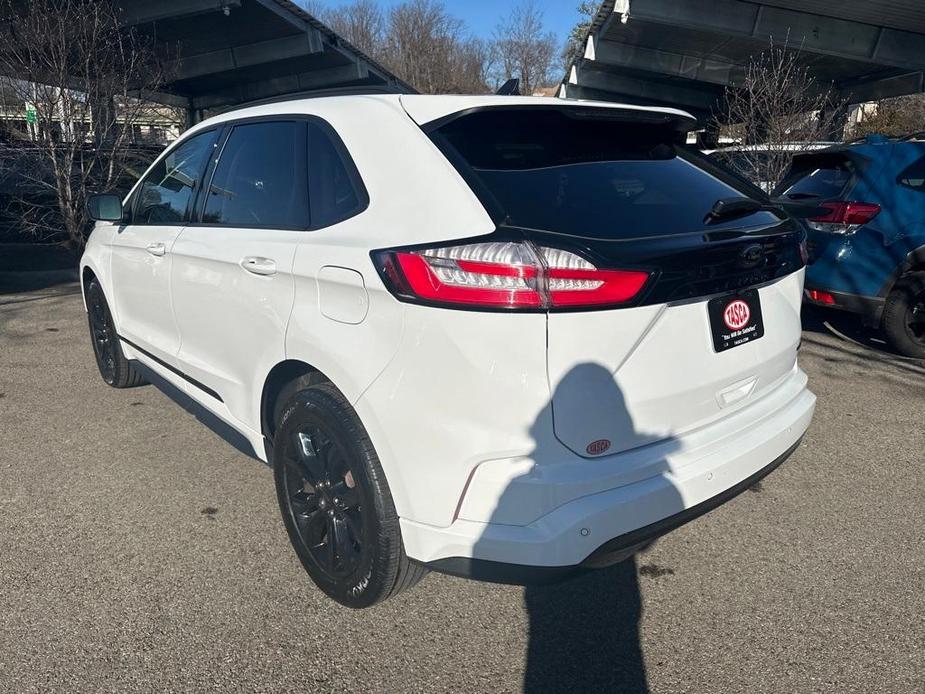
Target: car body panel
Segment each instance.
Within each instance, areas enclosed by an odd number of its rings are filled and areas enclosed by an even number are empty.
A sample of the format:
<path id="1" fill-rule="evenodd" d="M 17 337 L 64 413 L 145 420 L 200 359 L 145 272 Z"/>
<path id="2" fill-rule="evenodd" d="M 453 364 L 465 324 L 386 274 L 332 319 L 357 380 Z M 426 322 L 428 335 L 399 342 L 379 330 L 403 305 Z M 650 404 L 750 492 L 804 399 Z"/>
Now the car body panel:
<path id="1" fill-rule="evenodd" d="M 716 354 L 712 340 L 706 300 L 700 300 L 610 311 L 552 314 L 549 319 L 549 371 L 557 436 L 574 452 L 582 456 L 594 441 L 608 441 L 608 451 L 618 453 L 686 432 L 726 416 L 763 395 L 793 369 L 801 334 L 799 312 L 802 290 L 802 270 L 759 289 L 764 331 L 763 337 Z M 732 388 L 740 389 L 742 396 L 733 398 Z M 602 366 L 596 369 L 581 368 L 588 363 Z"/>
<path id="2" fill-rule="evenodd" d="M 285 359 L 285 333 L 296 295 L 292 267 L 301 232 L 280 230 L 216 227 L 196 225 L 185 228 L 173 246 L 171 287 L 173 295 L 174 313 L 180 336 L 176 357 L 177 366 L 187 375 L 219 394 L 232 416 L 253 429 L 260 429 L 259 407 L 253 405 L 260 400 L 253 390 L 252 374 L 267 371 Z M 244 268 L 246 258 L 264 258 L 276 264 L 273 275 L 255 275 Z"/>
<path id="3" fill-rule="evenodd" d="M 397 301 L 377 271 L 370 254 L 382 249 L 477 239 L 496 232 L 496 223 L 458 171 L 419 126 L 463 110 L 487 107 L 562 107 L 550 99 L 474 97 L 352 96 L 309 99 L 246 108 L 210 119 L 183 136 L 240 119 L 306 114 L 323 119 L 338 133 L 360 173 L 370 202 L 362 212 L 329 227 L 300 231 L 209 227 L 191 222 L 170 242 L 167 302 L 177 332 L 175 345 L 145 325 L 133 327 L 124 348 L 127 357 L 141 361 L 248 438 L 259 457 L 265 458 L 262 400 L 269 374 L 280 364 L 299 363 L 323 373 L 353 405 L 378 454 L 399 516 L 407 555 L 421 561 L 460 556 L 549 565 L 580 561 L 614 534 L 693 505 L 752 475 L 798 441 L 812 416 L 813 399 L 796 364 L 802 271 L 776 277 L 760 288 L 766 331 L 763 339 L 713 355 L 706 315 L 707 295 L 626 309 L 573 313 L 451 310 Z M 163 281 L 164 266 L 130 259 L 116 242 L 118 227 L 98 224 L 82 262 L 103 276 L 119 332 L 139 318 L 135 302 L 165 296 L 164 287 L 132 288 L 132 267 Z M 246 256 L 273 258 L 277 273 L 258 277 L 240 267 Z M 594 458 L 580 454 L 593 438 L 611 440 L 612 449 Z M 620 108 L 687 118 L 683 111 L 616 105 Z M 107 256 L 117 250 L 120 270 L 109 269 Z M 577 535 L 590 522 L 590 536 Z"/>
<path id="4" fill-rule="evenodd" d="M 880 212 L 869 222 L 850 234 L 837 234 L 810 230 L 811 263 L 806 274 L 806 287 L 852 297 L 846 301 L 839 301 L 835 308 L 862 313 L 870 323 L 879 324 L 882 299 L 888 295 L 899 276 L 912 265 L 910 261 L 925 244 L 925 193 L 900 184 L 898 178 L 902 171 L 925 156 L 925 143 L 913 141 L 896 141 L 878 139 L 873 142 L 831 148 L 835 152 L 847 152 L 864 160 L 867 164 L 859 168 L 849 188 L 842 193 L 840 199 L 872 203 L 880 206 Z"/>
<path id="5" fill-rule="evenodd" d="M 111 260 L 111 284 L 117 289 L 113 297 L 113 312 L 119 317 L 118 328 L 121 335 L 144 347 L 160 359 L 171 364 L 176 364 L 176 354 L 180 344 L 180 336 L 173 311 L 170 281 L 173 261 L 172 248 L 182 229 L 180 225 L 169 226 L 153 225 L 121 225 L 110 238 Z M 161 245 L 164 254 L 160 256 L 152 255 L 148 247 Z"/>

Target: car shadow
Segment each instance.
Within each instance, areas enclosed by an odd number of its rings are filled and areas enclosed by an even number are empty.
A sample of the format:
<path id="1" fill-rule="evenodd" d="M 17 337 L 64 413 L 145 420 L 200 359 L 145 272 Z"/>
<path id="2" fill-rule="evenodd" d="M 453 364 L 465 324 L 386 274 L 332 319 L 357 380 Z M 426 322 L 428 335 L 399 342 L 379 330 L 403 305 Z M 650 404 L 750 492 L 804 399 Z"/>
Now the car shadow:
<path id="1" fill-rule="evenodd" d="M 900 364 L 923 365 L 922 360 L 902 355 L 892 348 L 878 331 L 865 325 L 860 316 L 835 309 L 827 309 L 804 303 L 802 309 L 802 328 L 805 334 L 814 334 L 834 339 L 845 345 L 852 345 L 875 352 L 878 359 Z"/>
<path id="2" fill-rule="evenodd" d="M 605 691 L 632 694 L 648 692 L 645 661 L 640 638 L 642 603 L 635 556 L 611 555 L 616 562 L 604 568 L 579 568 L 565 582 L 528 584 L 524 590 L 524 600 L 529 622 L 528 644 L 523 690 L 530 693 Z M 553 435 L 553 403 L 563 395 L 574 403 L 576 394 L 593 419 L 591 439 L 598 440 L 613 432 L 624 439 L 611 442 L 618 451 L 628 441 L 636 442 L 654 439 L 638 432 L 613 374 L 598 364 L 586 363 L 575 366 L 558 382 L 554 399 L 539 413 L 529 432 L 536 446 L 529 456 L 534 462 L 533 471 L 511 481 L 499 497 L 492 517 L 474 548 L 475 556 L 502 561 L 491 529 L 511 524 L 512 504 L 530 519 L 534 512 L 524 511 L 524 486 L 543 476 L 542 467 L 559 465 L 576 457 Z M 575 528 L 575 542 L 583 544 L 581 554 L 590 553 L 613 538 L 602 521 L 588 520 L 587 527 Z M 659 518 L 677 513 L 685 509 L 681 494 L 672 484 L 666 485 L 656 502 Z M 662 477 L 671 481 L 671 463 L 667 459 L 647 471 L 647 480 Z M 585 459 L 575 465 L 604 466 L 613 465 L 613 459 L 607 456 Z M 676 440 L 659 437 L 657 444 L 666 455 L 678 449 Z M 527 521 L 538 533 L 543 524 Z M 534 514 L 543 516 L 549 508 Z M 651 516 L 638 525 L 653 521 Z M 589 545 L 585 537 L 595 537 Z M 601 422 L 605 429 L 595 428 Z M 583 471 L 594 475 L 594 469 Z"/>
<path id="3" fill-rule="evenodd" d="M 146 365 L 138 361 L 132 361 L 133 366 L 148 382 L 219 437 L 239 452 L 261 463 L 266 464 L 258 456 L 250 442 L 247 438 L 194 400 L 185 392 L 175 386 Z"/>

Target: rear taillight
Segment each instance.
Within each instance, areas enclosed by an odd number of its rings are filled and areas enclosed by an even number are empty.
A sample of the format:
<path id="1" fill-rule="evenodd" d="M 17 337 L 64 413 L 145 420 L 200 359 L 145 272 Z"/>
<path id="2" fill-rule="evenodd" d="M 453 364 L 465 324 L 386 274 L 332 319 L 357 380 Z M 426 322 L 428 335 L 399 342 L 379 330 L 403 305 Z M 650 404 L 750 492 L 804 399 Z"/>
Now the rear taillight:
<path id="1" fill-rule="evenodd" d="M 430 304 L 478 308 L 527 309 L 599 307 L 624 305 L 637 297 L 651 275 L 648 271 L 601 269 L 578 255 L 569 251 L 514 241 L 499 241 L 411 250 L 391 250 L 373 254 L 389 289 L 399 298 Z"/>
<path id="2" fill-rule="evenodd" d="M 825 214 L 810 218 L 807 221 L 810 228 L 819 231 L 842 234 L 852 234 L 861 226 L 871 221 L 880 211 L 880 206 L 875 203 L 853 202 L 829 202 L 823 203 L 819 206 L 829 211 Z"/>
<path id="3" fill-rule="evenodd" d="M 808 289 L 806 292 L 808 298 L 815 303 L 825 305 L 835 305 L 836 302 L 834 297 L 831 293 L 813 289 Z"/>

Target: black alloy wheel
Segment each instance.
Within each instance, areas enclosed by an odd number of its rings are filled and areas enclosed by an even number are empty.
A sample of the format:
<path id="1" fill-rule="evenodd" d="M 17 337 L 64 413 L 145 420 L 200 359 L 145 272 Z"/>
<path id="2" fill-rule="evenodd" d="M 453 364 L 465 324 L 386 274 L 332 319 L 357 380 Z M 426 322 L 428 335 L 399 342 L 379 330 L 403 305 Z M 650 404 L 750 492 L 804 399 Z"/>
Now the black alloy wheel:
<path id="1" fill-rule="evenodd" d="M 882 319 L 883 329 L 890 344 L 900 353 L 906 356 L 916 358 L 925 358 L 925 271 L 914 271 L 906 274 L 898 281 L 885 302 Z"/>
<path id="2" fill-rule="evenodd" d="M 344 579 L 357 569 L 364 547 L 369 541 L 364 532 L 363 506 L 355 477 L 345 453 L 322 427 L 317 425 L 303 425 L 285 442 L 279 442 L 285 447 L 282 453 L 285 465 L 283 479 L 287 508 L 298 538 L 319 570 L 332 580 Z"/>
<path id="3" fill-rule="evenodd" d="M 346 607 L 365 608 L 384 600 L 415 584 L 427 572 L 423 566 L 409 560 L 404 551 L 398 517 L 386 477 L 374 447 L 356 412 L 340 391 L 327 381 L 319 382 L 317 374 L 295 380 L 298 390 L 283 389 L 285 405 L 273 409 L 279 413 L 273 434 L 272 459 L 277 495 L 284 524 L 295 552 L 312 581 L 330 597 Z"/>
<path id="4" fill-rule="evenodd" d="M 912 297 L 911 304 L 907 312 L 907 327 L 913 341 L 925 348 L 925 291 L 921 291 Z"/>
<path id="5" fill-rule="evenodd" d="M 115 382 L 116 362 L 117 357 L 115 352 L 116 338 L 111 319 L 105 299 L 97 285 L 93 284 L 87 294 L 88 308 L 88 316 L 92 342 L 97 363 L 101 376 L 106 383 L 111 385 Z"/>
<path id="6" fill-rule="evenodd" d="M 96 278 L 92 278 L 87 284 L 85 293 L 90 333 L 96 362 L 101 376 L 108 385 L 117 388 L 127 388 L 142 385 L 146 383 L 141 374 L 137 372 L 132 363 L 124 355 L 111 313 L 103 291 Z"/>

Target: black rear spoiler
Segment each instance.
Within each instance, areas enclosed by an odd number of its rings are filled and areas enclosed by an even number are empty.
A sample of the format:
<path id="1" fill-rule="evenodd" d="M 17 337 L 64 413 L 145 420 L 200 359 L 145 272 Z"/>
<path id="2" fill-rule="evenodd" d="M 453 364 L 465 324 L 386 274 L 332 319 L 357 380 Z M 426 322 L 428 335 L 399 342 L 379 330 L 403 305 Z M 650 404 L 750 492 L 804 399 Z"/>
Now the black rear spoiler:
<path id="1" fill-rule="evenodd" d="M 698 127 L 697 119 L 689 114 L 616 107 L 590 105 L 576 100 L 550 98 L 548 104 L 505 104 L 476 106 L 453 113 L 424 124 L 422 129 L 429 134 L 460 118 L 479 112 L 494 110 L 516 111 L 547 110 L 560 110 L 570 118 L 581 119 L 610 120 L 628 123 L 662 126 L 680 136 L 684 135 Z"/>

